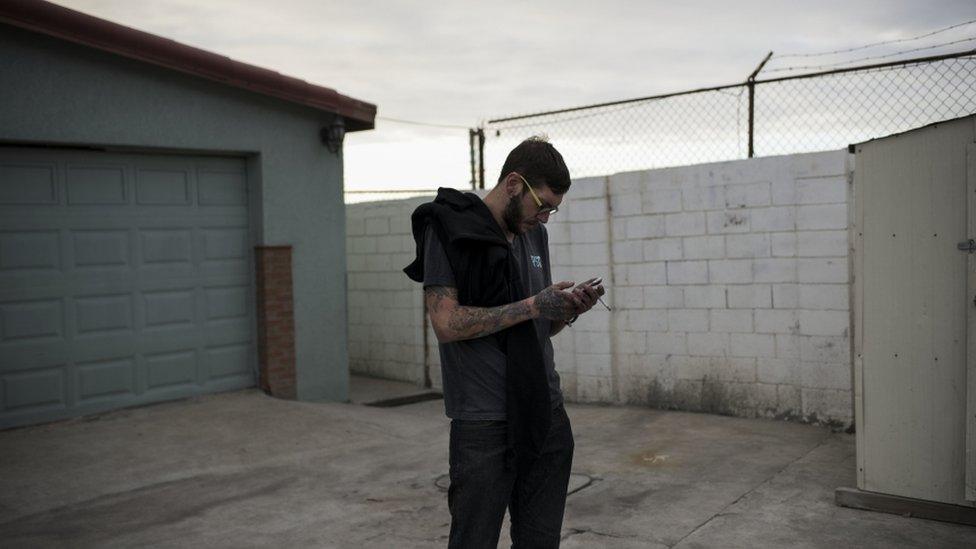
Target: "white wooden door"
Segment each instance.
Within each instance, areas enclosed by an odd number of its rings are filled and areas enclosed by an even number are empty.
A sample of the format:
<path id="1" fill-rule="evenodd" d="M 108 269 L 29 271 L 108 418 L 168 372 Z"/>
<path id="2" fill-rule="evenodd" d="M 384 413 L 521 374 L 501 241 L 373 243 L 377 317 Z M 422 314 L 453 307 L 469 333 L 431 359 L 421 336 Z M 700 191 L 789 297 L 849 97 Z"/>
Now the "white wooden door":
<path id="1" fill-rule="evenodd" d="M 857 409 L 859 488 L 868 491 L 958 505 L 972 505 L 974 424 L 973 335 L 974 254 L 958 249 L 958 243 L 975 237 L 972 209 L 972 170 L 973 118 L 937 124 L 902 134 L 857 145 L 855 176 L 855 202 L 857 207 L 855 265 L 856 320 L 855 365 Z"/>
<path id="2" fill-rule="evenodd" d="M 968 303 L 967 326 L 968 353 L 967 358 L 967 392 L 966 486 L 965 498 L 969 501 L 976 501 L 976 253 L 969 253 L 967 267 L 967 299 L 972 298 L 972 303 Z M 967 186 L 968 238 L 976 240 L 976 142 L 967 146 Z"/>

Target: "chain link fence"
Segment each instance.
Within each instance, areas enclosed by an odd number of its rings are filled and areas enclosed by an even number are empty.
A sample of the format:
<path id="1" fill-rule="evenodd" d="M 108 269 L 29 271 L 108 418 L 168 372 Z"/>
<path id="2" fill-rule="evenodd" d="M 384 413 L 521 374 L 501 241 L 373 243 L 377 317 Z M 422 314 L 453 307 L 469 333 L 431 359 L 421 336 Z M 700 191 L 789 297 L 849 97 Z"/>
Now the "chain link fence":
<path id="1" fill-rule="evenodd" d="M 761 67 L 742 83 L 492 120 L 470 132 L 472 187 L 492 186 L 508 152 L 524 138 L 545 133 L 563 154 L 574 177 L 578 177 L 762 156 L 840 149 L 855 143 L 976 112 L 976 49 L 963 52 L 779 78 L 756 79 Z"/>

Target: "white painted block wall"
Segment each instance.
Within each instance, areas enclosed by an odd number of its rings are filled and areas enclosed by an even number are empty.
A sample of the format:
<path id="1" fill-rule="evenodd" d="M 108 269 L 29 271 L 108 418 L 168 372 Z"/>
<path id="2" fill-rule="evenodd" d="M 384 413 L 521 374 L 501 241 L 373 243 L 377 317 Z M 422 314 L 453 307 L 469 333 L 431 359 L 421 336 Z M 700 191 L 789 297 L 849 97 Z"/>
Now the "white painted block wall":
<path id="1" fill-rule="evenodd" d="M 409 280 L 401 270 L 415 257 L 415 246 L 410 229 L 410 214 L 416 206 L 431 199 L 427 197 L 394 201 L 351 204 L 346 208 L 349 346 L 350 368 L 352 373 L 423 384 L 425 355 L 422 292 L 419 285 Z"/>
<path id="2" fill-rule="evenodd" d="M 597 307 L 555 338 L 556 363 L 568 401 L 623 403 L 751 417 L 778 417 L 847 425 L 852 421 L 849 248 L 848 227 L 849 168 L 847 151 L 832 151 L 626 173 L 575 180 L 560 212 L 548 223 L 554 280 L 581 280 L 594 276 L 605 277 L 613 313 Z M 424 353 L 420 286 L 409 282 L 400 270 L 412 259 L 413 242 L 409 234 L 409 214 L 423 199 L 349 206 L 350 357 L 354 372 L 422 383 Z M 435 338 L 428 329 L 427 359 L 435 386 L 440 386 Z"/>

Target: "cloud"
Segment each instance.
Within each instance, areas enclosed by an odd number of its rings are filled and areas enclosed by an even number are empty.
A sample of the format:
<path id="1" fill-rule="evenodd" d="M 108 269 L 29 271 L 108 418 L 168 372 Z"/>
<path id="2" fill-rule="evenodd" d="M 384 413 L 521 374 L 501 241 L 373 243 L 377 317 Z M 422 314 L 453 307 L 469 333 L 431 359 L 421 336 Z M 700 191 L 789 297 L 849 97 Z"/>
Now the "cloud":
<path id="1" fill-rule="evenodd" d="M 319 84 L 379 105 L 379 115 L 469 126 L 494 116 L 536 111 L 742 81 L 768 51 L 818 51 L 854 46 L 878 40 L 907 37 L 976 17 L 976 9 L 970 0 L 859 2 L 833 0 L 813 2 L 642 1 L 432 2 L 393 0 L 326 1 L 316 0 L 237 1 L 160 0 L 133 2 L 126 0 L 63 0 L 62 5 Z M 347 146 L 347 187 L 451 184 L 468 178 L 467 133 L 401 126 L 380 121 L 376 131 L 348 137 Z M 382 173 L 374 158 L 387 155 L 397 159 L 398 168 Z M 974 26 L 935 38 L 973 35 Z M 459 140 L 458 147 L 447 147 L 447 138 Z"/>

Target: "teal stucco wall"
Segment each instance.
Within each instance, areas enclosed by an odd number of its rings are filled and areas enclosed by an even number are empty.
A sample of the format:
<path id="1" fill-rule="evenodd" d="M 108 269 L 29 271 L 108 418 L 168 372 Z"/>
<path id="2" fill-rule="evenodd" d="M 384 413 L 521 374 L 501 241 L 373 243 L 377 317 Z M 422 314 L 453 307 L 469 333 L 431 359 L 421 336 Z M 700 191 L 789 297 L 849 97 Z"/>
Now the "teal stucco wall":
<path id="1" fill-rule="evenodd" d="M 331 121 L 333 115 L 130 59 L 0 24 L 0 142 L 94 146 L 123 150 L 187 152 L 197 154 L 227 154 L 247 157 L 251 205 L 253 245 L 293 245 L 293 269 L 297 388 L 299 400 L 346 401 L 348 393 L 345 227 L 341 154 L 333 154 L 319 141 L 318 130 Z"/>

